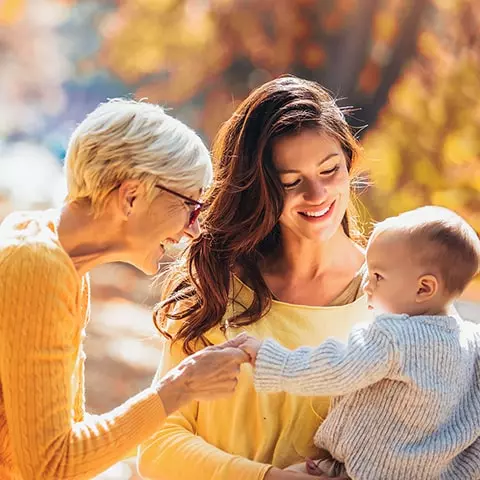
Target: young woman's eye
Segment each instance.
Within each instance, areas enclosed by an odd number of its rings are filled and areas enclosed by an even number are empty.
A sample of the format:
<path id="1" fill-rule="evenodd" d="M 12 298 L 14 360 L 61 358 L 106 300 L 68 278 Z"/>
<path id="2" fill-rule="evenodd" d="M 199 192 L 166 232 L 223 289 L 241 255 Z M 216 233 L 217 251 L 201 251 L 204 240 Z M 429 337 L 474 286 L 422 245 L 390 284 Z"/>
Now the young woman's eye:
<path id="1" fill-rule="evenodd" d="M 330 175 L 338 171 L 340 167 L 340 165 L 335 165 L 334 167 L 328 170 L 322 172 L 322 175 Z"/>
<path id="2" fill-rule="evenodd" d="M 283 187 L 288 190 L 289 189 L 291 189 L 298 185 L 300 181 L 298 178 L 296 181 L 289 183 L 283 183 Z"/>

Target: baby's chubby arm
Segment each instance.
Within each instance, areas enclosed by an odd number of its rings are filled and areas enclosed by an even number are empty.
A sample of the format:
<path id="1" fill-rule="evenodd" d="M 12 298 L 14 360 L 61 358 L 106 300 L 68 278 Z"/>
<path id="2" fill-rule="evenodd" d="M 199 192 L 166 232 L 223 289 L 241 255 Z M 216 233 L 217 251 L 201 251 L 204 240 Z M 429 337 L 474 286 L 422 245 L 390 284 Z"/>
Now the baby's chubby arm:
<path id="1" fill-rule="evenodd" d="M 391 370 L 394 359 L 393 345 L 385 334 L 373 326 L 356 328 L 351 332 L 348 341 L 344 343 L 334 338 L 329 338 L 317 347 L 300 347 L 294 350 L 286 349 L 274 340 L 269 339 L 261 341 L 249 335 L 245 339 L 239 346 L 250 356 L 250 361 L 254 368 L 255 387 L 258 391 L 271 392 L 283 391 L 298 395 L 343 395 L 371 385 L 386 377 Z"/>

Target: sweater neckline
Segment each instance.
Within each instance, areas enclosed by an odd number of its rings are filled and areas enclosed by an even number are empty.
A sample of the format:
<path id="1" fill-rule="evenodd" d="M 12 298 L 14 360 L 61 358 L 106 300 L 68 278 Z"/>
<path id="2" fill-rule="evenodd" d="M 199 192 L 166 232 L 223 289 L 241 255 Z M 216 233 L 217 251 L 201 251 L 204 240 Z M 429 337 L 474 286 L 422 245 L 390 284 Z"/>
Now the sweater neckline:
<path id="1" fill-rule="evenodd" d="M 326 310 L 331 311 L 336 309 L 339 310 L 347 308 L 359 304 L 364 303 L 366 296 L 367 295 L 363 294 L 353 301 L 353 302 L 342 305 L 336 305 L 316 306 L 300 304 L 294 304 L 286 302 L 281 301 L 276 299 L 272 299 L 272 306 L 283 308 L 294 309 L 301 309 L 313 311 L 324 311 Z M 250 295 L 254 296 L 254 291 L 246 284 L 235 274 L 233 274 L 234 281 L 240 284 L 241 288 L 238 292 L 234 290 L 234 298 L 236 298 L 240 293 L 242 289 L 245 289 Z"/>

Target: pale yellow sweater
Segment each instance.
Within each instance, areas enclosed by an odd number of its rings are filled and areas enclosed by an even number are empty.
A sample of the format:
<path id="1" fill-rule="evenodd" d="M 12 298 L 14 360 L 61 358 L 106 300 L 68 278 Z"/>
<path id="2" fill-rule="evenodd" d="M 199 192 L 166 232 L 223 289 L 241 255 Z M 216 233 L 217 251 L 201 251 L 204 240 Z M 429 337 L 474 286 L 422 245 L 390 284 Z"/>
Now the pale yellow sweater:
<path id="1" fill-rule="evenodd" d="M 70 479 L 86 479 L 94 476 L 121 459 L 137 445 L 160 427 L 166 416 L 162 402 L 155 389 L 149 388 L 106 415 L 85 417 L 84 404 L 84 355 L 82 347 L 85 326 L 89 317 L 89 286 L 87 277 L 79 277 L 70 258 L 60 245 L 55 226 L 54 211 L 10 215 L 0 227 L 0 476 L 1 480 Z"/>
<path id="2" fill-rule="evenodd" d="M 248 365 L 243 365 L 237 389 L 232 397 L 222 400 L 193 402 L 168 418 L 165 423 L 152 438 L 141 446 L 139 454 L 140 473 L 149 479 L 176 480 L 261 480 L 272 464 L 281 468 L 302 461 L 304 457 L 314 455 L 316 449 L 313 443 L 314 434 L 322 420 L 326 417 L 330 403 L 329 398 L 299 397 L 285 393 L 265 394 L 256 392 L 253 383 L 252 368 Z M 295 305 L 274 301 L 270 312 L 259 321 L 243 329 L 258 338 L 272 337 L 286 347 L 293 348 L 303 345 L 315 346 L 330 336 L 346 339 L 353 323 L 372 321 L 365 297 L 360 297 L 351 303 L 341 306 L 317 307 Z M 235 278 L 232 295 L 238 301 L 229 305 L 226 318 L 252 301 L 252 291 Z M 171 347 L 167 341 L 164 345 L 162 360 L 157 375 L 161 375 L 184 358 L 179 342 Z M 226 336 L 216 327 L 207 337 L 215 344 L 222 342 Z M 238 334 L 239 330 L 228 328 L 226 337 L 231 338 Z M 358 295 L 358 281 L 354 292 Z M 172 332 L 175 328 L 170 323 L 169 327 Z"/>

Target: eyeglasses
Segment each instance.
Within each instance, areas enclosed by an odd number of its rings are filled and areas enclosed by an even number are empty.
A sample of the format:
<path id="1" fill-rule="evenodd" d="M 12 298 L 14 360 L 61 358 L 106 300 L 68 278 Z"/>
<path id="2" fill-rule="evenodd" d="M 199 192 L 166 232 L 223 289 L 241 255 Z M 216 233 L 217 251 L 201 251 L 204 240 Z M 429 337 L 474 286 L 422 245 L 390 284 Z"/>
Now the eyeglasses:
<path id="1" fill-rule="evenodd" d="M 194 207 L 190 214 L 188 226 L 191 227 L 197 220 L 204 205 L 202 202 L 193 199 L 181 194 L 162 185 L 156 183 L 155 187 L 165 191 L 184 200 L 187 205 Z"/>

